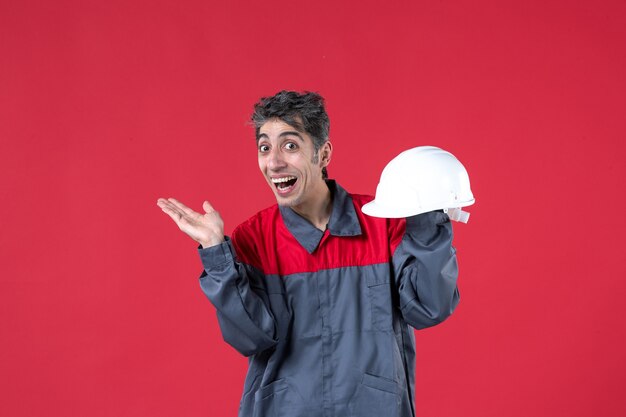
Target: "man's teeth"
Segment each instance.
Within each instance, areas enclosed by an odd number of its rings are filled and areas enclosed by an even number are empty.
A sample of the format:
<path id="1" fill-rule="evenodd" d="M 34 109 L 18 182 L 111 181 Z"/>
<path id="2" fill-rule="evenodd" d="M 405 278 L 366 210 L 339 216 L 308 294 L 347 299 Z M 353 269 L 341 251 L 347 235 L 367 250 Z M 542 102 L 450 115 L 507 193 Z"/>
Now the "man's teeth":
<path id="1" fill-rule="evenodd" d="M 296 178 L 297 177 L 289 176 L 291 177 L 276 178 L 272 178 L 271 181 L 275 184 L 287 182 L 291 180 L 295 180 Z"/>

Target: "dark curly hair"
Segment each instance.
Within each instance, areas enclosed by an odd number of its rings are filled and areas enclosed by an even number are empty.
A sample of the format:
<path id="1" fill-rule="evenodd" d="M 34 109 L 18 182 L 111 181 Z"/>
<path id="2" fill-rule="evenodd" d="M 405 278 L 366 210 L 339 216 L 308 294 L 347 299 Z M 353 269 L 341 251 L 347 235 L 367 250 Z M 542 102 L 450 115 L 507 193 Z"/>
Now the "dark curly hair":
<path id="1" fill-rule="evenodd" d="M 282 90 L 273 96 L 261 98 L 255 105 L 251 120 L 255 127 L 255 135 L 258 141 L 260 128 L 268 121 L 277 118 L 301 132 L 305 132 L 312 138 L 315 151 L 314 163 L 318 160 L 318 151 L 329 138 L 330 121 L 325 109 L 323 97 L 313 92 L 306 92 L 300 93 L 293 91 Z M 324 179 L 329 178 L 325 166 L 322 171 Z"/>

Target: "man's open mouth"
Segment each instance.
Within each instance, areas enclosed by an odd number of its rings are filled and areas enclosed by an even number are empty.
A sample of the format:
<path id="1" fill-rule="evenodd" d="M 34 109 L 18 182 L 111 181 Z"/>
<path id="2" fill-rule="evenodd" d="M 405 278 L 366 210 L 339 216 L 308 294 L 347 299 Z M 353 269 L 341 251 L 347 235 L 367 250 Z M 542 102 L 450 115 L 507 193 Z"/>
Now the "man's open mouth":
<path id="1" fill-rule="evenodd" d="M 272 183 L 276 186 L 279 191 L 287 191 L 291 189 L 296 182 L 297 178 L 293 176 L 284 176 L 286 177 L 277 178 L 273 178 L 271 179 Z"/>

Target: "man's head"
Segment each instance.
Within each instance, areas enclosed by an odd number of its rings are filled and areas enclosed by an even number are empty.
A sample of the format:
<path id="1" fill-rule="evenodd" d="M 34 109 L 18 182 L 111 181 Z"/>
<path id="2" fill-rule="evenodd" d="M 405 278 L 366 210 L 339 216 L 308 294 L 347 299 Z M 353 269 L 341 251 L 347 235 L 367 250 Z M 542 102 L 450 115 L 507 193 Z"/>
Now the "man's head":
<path id="1" fill-rule="evenodd" d="M 260 169 L 274 193 L 280 205 L 303 209 L 313 205 L 329 193 L 325 183 L 326 169 L 332 154 L 332 145 L 328 138 L 329 121 L 323 105 L 323 99 L 315 93 L 300 93 L 283 91 L 272 97 L 262 98 L 256 105 L 252 119 L 255 124 L 258 153 L 258 160 Z"/>
<path id="2" fill-rule="evenodd" d="M 318 158 L 319 150 L 329 139 L 330 122 L 324 106 L 324 100 L 319 94 L 311 92 L 301 93 L 283 90 L 271 97 L 263 97 L 255 104 L 252 120 L 255 126 L 256 136 L 258 142 L 260 129 L 264 124 L 273 119 L 278 119 L 294 128 L 299 132 L 308 134 L 312 139 L 315 151 L 315 158 Z M 324 166 L 322 173 L 324 178 L 328 177 L 327 171 Z"/>

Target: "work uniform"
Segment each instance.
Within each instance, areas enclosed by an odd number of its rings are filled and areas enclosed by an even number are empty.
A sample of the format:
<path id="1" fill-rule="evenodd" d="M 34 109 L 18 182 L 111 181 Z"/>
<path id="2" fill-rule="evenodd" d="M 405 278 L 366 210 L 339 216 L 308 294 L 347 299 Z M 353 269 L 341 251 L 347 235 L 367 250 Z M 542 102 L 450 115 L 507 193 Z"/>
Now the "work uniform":
<path id="1" fill-rule="evenodd" d="M 232 238 L 217 246 L 199 250 L 204 269 L 200 282 L 202 289 L 216 308 L 224 340 L 250 360 L 238 417 L 405 417 L 414 416 L 413 398 L 415 354 L 413 328 L 420 329 L 438 324 L 450 315 L 458 303 L 456 254 L 452 244 L 452 228 L 447 215 L 440 211 L 426 213 L 405 219 L 381 219 L 363 215 L 360 208 L 373 197 L 349 194 L 333 180 L 327 182 L 333 197 L 332 212 L 326 231 L 320 231 L 290 208 L 275 205 L 256 214 L 233 231 Z"/>

